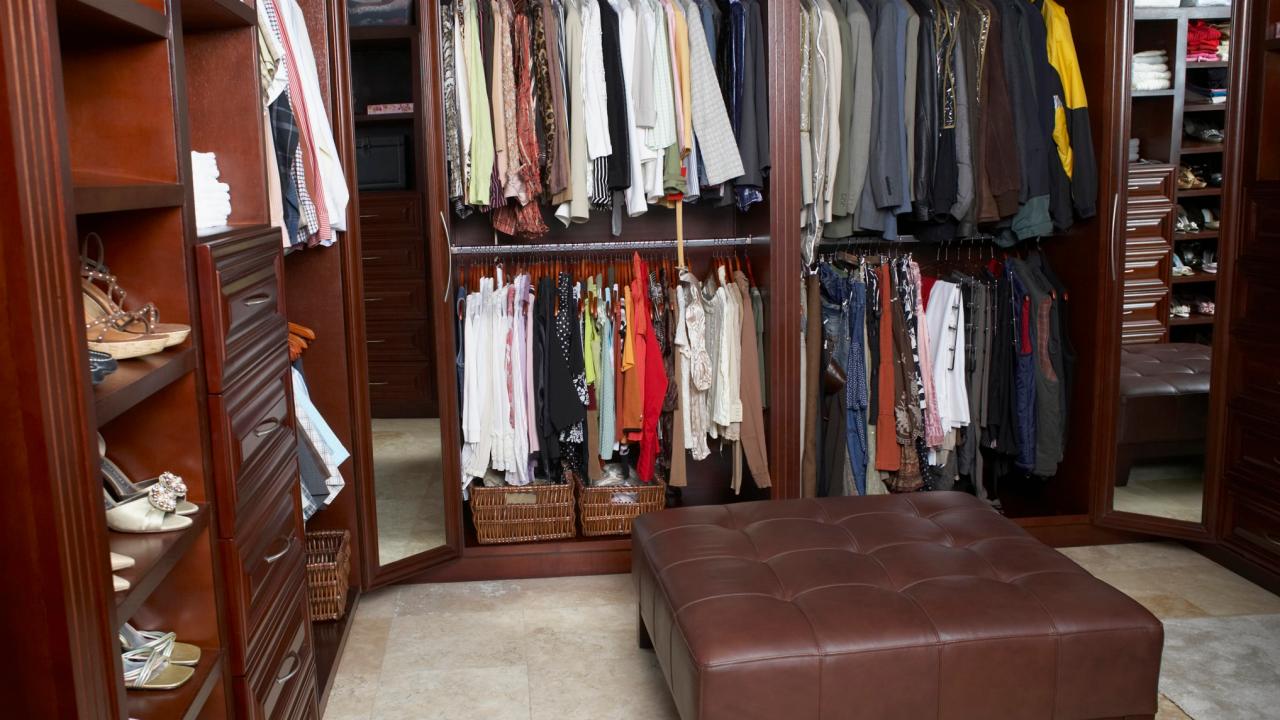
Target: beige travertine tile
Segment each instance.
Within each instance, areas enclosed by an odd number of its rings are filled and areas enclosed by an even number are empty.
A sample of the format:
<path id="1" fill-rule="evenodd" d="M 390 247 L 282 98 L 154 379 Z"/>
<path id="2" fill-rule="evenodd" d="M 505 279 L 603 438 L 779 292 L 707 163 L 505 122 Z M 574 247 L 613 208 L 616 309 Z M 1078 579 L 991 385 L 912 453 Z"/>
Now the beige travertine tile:
<path id="1" fill-rule="evenodd" d="M 396 612 L 401 586 L 392 586 L 371 591 L 361 595 L 357 609 L 356 618 L 393 618 Z"/>
<path id="2" fill-rule="evenodd" d="M 1209 613 L 1182 597 L 1164 594 L 1144 594 L 1138 593 L 1130 596 L 1145 607 L 1158 618 L 1162 620 L 1181 618 L 1190 618 L 1209 617 Z"/>
<path id="3" fill-rule="evenodd" d="M 581 657 L 569 662 L 550 664 L 532 663 L 529 670 L 532 720 L 680 720 L 653 652 L 637 650 L 622 657 Z"/>
<path id="4" fill-rule="evenodd" d="M 1199 567 L 1214 564 L 1209 559 L 1180 544 L 1168 542 L 1117 544 L 1061 548 L 1060 551 L 1092 573 L 1124 570 L 1136 570 L 1162 568 Z"/>
<path id="5" fill-rule="evenodd" d="M 382 669 L 384 679 L 415 671 L 438 669 L 460 669 L 506 667 L 525 664 L 526 633 L 522 612 L 516 608 L 511 610 L 467 613 L 444 613 L 395 617 L 392 622 Z"/>
<path id="6" fill-rule="evenodd" d="M 404 616 L 450 613 L 504 611 L 519 612 L 525 605 L 525 594 L 520 581 L 486 581 L 476 582 L 402 586 L 397 615 Z"/>
<path id="7" fill-rule="evenodd" d="M 1128 570 L 1093 573 L 1099 578 L 1135 598 L 1163 595 L 1181 599 L 1201 609 L 1210 616 L 1219 616 L 1280 613 L 1280 597 L 1272 594 L 1217 564 L 1210 563 L 1202 567 L 1184 567 L 1171 569 Z"/>
<path id="8" fill-rule="evenodd" d="M 381 677 L 376 673 L 362 673 L 363 669 L 354 663 L 348 663 L 344 656 L 324 711 L 324 720 L 370 720 L 371 711 L 378 692 Z"/>
<path id="9" fill-rule="evenodd" d="M 381 672 L 392 620 L 391 618 L 357 616 L 354 620 L 340 661 L 339 676 L 343 674 L 349 666 L 355 673 L 376 676 Z"/>
<path id="10" fill-rule="evenodd" d="M 526 634 L 526 656 L 530 665 L 571 662 L 584 657 L 601 658 L 628 657 L 636 653 L 635 608 L 631 603 L 582 607 L 531 609 L 525 610 Z"/>
<path id="11" fill-rule="evenodd" d="M 575 577 L 530 579 L 518 581 L 524 594 L 523 606 L 527 609 L 548 609 L 578 607 L 593 607 L 618 604 L 635 604 L 634 582 L 629 574 L 613 574 Z"/>
<path id="12" fill-rule="evenodd" d="M 1156 720 L 1194 720 L 1179 707 L 1165 696 L 1162 694 L 1159 698 Z"/>
<path id="13" fill-rule="evenodd" d="M 380 720 L 527 720 L 530 716 L 529 701 L 529 681 L 525 665 L 414 671 L 408 669 L 385 677 L 372 708 L 371 717 Z"/>

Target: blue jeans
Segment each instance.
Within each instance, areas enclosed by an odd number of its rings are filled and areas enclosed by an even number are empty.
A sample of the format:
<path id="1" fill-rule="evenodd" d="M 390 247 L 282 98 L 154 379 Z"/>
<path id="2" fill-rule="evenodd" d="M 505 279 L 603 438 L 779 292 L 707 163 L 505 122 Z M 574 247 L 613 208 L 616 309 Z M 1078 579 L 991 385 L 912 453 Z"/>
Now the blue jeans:
<path id="1" fill-rule="evenodd" d="M 846 365 L 847 389 L 847 445 L 856 488 L 859 495 L 866 495 L 866 475 L 868 460 L 867 416 L 868 412 L 868 395 L 865 348 L 865 337 L 866 285 L 860 282 L 851 282 L 847 316 L 849 329 L 848 355 Z"/>
<path id="2" fill-rule="evenodd" d="M 1010 269 L 1005 269 L 1011 284 L 1015 343 L 1015 411 L 1017 426 L 1018 451 L 1015 464 L 1018 468 L 1028 471 L 1034 470 L 1036 458 L 1036 382 L 1034 362 L 1034 349 L 1036 345 L 1036 333 L 1035 310 L 1031 304 L 1028 290 Z M 1025 337 L 1023 333 L 1024 323 L 1027 329 Z"/>

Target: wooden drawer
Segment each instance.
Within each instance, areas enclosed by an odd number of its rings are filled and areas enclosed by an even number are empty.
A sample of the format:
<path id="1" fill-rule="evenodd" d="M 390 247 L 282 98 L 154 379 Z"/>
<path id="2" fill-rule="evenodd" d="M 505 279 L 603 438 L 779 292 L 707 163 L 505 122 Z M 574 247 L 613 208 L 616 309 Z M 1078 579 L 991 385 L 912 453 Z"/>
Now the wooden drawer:
<path id="1" fill-rule="evenodd" d="M 409 320 L 426 318 L 428 310 L 427 285 L 424 279 L 406 279 L 386 280 L 369 278 L 364 285 L 364 307 L 367 321 L 394 320 Z"/>
<path id="2" fill-rule="evenodd" d="M 370 364 L 405 363 L 429 364 L 433 349 L 427 320 L 404 322 L 367 322 L 366 333 L 367 356 Z"/>
<path id="3" fill-rule="evenodd" d="M 319 694 L 315 668 L 313 664 L 304 670 L 305 675 L 299 684 L 292 705 L 285 713 L 278 716 L 284 720 L 320 720 L 318 701 Z"/>
<path id="4" fill-rule="evenodd" d="M 1233 308 L 1233 322 L 1246 326 L 1261 328 L 1273 327 L 1280 316 L 1280 278 L 1270 277 L 1273 267 L 1270 263 L 1253 263 L 1244 267 L 1239 274 L 1240 280 L 1236 294 L 1237 303 Z"/>
<path id="5" fill-rule="evenodd" d="M 420 234 L 422 226 L 421 219 L 421 203 L 419 194 L 415 192 L 380 192 L 376 193 L 360 193 L 359 198 L 359 219 L 362 238 L 390 234 Z"/>
<path id="6" fill-rule="evenodd" d="M 1175 185 L 1176 169 L 1171 164 L 1129 164 L 1127 182 L 1128 198 L 1131 202 L 1152 199 L 1164 199 L 1172 203 L 1175 193 Z"/>
<path id="7" fill-rule="evenodd" d="M 1239 360 L 1242 383 L 1240 394 L 1242 398 L 1263 408 L 1268 412 L 1280 417 L 1280 362 L 1277 362 L 1276 349 L 1272 348 L 1265 349 L 1247 341 L 1243 341 L 1230 353 Z"/>
<path id="8" fill-rule="evenodd" d="M 1234 404 L 1228 424 L 1227 443 L 1228 472 L 1256 481 L 1248 484 L 1274 491 L 1280 491 L 1280 425 L 1271 420 L 1264 420 L 1239 413 L 1233 409 L 1239 406 Z"/>
<path id="9" fill-rule="evenodd" d="M 305 585 L 305 548 L 298 494 L 296 460 L 292 460 L 281 470 L 292 486 L 272 499 L 254 518 L 254 529 L 235 539 L 219 541 L 227 584 L 233 642 L 230 654 L 232 674 L 244 674 L 271 644 L 273 635 L 279 627 L 283 603 Z"/>
<path id="10" fill-rule="evenodd" d="M 1263 190 L 1252 189 L 1247 192 L 1247 198 L 1244 204 L 1244 222 L 1245 228 L 1240 239 L 1240 253 L 1236 267 L 1248 267 L 1251 263 L 1246 258 L 1264 262 L 1275 262 L 1280 259 L 1280 191 L 1268 188 Z"/>
<path id="11" fill-rule="evenodd" d="M 373 417 L 436 417 L 435 379 L 430 365 L 421 363 L 387 363 L 370 361 L 369 366 L 369 387 L 371 408 Z"/>
<path id="12" fill-rule="evenodd" d="M 1164 315 L 1165 311 L 1164 299 L 1168 291 L 1164 286 L 1148 282 L 1131 284 L 1126 283 L 1121 314 L 1121 330 L 1122 344 L 1162 342 L 1167 334 L 1167 321 Z"/>
<path id="13" fill-rule="evenodd" d="M 281 598 L 279 615 L 269 642 L 254 654 L 248 670 L 235 678 L 235 692 L 240 717 L 250 720 L 274 720 L 308 716 L 297 711 L 299 696 L 310 691 L 312 698 L 309 703 L 314 713 L 315 679 L 314 653 L 310 633 L 310 621 L 304 586 L 298 586 L 291 595 Z"/>
<path id="14" fill-rule="evenodd" d="M 1231 505 L 1229 529 L 1227 539 L 1228 543 L 1240 547 L 1254 556 L 1259 556 L 1276 571 L 1280 571 L 1280 504 L 1266 502 L 1252 495 L 1232 492 L 1229 496 Z"/>
<path id="15" fill-rule="evenodd" d="M 1160 243 L 1168 247 L 1171 241 L 1176 217 L 1176 207 L 1169 204 L 1137 205 L 1130 203 L 1126 208 L 1125 231 L 1126 254 L 1129 249 Z"/>
<path id="16" fill-rule="evenodd" d="M 217 394 L 265 354 L 279 354 L 287 360 L 287 326 L 281 280 L 284 271 L 279 231 L 259 229 L 225 237 L 196 247 L 204 340 L 203 345 L 207 368 L 208 392 Z"/>
<path id="17" fill-rule="evenodd" d="M 362 238 L 362 266 L 366 278 L 415 278 L 425 283 L 427 274 L 425 239 L 421 236 L 398 236 L 386 238 Z"/>
<path id="18" fill-rule="evenodd" d="M 215 477 L 218 485 L 218 529 L 221 537 L 236 537 L 241 515 L 280 491 L 277 469 L 284 458 L 296 455 L 296 435 L 291 398 L 292 376 L 287 364 L 287 356 L 263 358 L 261 365 L 252 367 L 248 375 L 229 387 L 224 394 L 209 396 Z"/>

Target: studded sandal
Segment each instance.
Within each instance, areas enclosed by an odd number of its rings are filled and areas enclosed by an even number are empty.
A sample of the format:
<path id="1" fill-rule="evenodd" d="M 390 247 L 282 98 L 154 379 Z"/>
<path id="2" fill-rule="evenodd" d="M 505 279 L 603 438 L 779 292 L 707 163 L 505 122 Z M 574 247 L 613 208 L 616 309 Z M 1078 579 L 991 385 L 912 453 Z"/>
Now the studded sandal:
<path id="1" fill-rule="evenodd" d="M 150 690 L 173 690 L 185 684 L 194 674 L 193 668 L 169 662 L 169 651 L 173 642 L 171 638 L 167 643 L 161 643 L 159 647 L 127 651 L 122 654 L 123 678 L 126 688 Z"/>

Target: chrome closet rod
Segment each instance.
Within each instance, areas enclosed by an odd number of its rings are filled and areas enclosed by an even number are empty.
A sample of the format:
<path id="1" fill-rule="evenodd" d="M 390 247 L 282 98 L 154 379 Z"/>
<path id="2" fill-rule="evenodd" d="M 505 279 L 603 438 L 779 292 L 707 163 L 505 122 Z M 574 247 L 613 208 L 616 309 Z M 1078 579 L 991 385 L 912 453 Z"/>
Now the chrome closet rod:
<path id="1" fill-rule="evenodd" d="M 451 246 L 452 255 L 510 255 L 515 254 L 638 251 L 660 249 L 674 249 L 677 241 L 671 240 L 637 241 L 608 241 L 604 242 L 516 245 Z M 710 238 L 686 240 L 684 244 L 686 248 L 732 247 L 770 244 L 770 235 L 723 238 Z"/>

